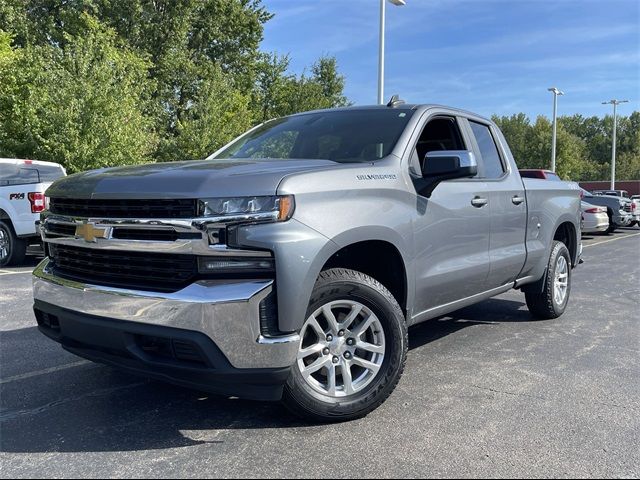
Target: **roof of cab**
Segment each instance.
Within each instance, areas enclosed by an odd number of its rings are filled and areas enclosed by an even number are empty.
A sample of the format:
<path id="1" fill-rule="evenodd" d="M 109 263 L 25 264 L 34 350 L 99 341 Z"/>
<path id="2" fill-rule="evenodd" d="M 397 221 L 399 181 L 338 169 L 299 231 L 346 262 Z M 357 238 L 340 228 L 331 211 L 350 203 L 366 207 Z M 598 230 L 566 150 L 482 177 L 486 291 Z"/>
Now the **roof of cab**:
<path id="1" fill-rule="evenodd" d="M 31 165 L 54 166 L 58 166 L 62 168 L 62 165 L 54 162 L 49 162 L 36 160 L 26 159 L 4 158 L 0 158 L 0 163 L 8 164 L 21 165 Z"/>
<path id="2" fill-rule="evenodd" d="M 290 116 L 306 115 L 309 114 L 325 112 L 335 112 L 348 111 L 389 109 L 390 110 L 408 110 L 423 111 L 434 108 L 437 109 L 445 109 L 464 116 L 468 116 L 480 118 L 490 123 L 494 123 L 491 120 L 476 113 L 462 109 L 438 104 L 424 104 L 402 103 L 397 103 L 391 106 L 386 104 L 382 105 L 361 105 L 314 110 L 297 113 Z"/>

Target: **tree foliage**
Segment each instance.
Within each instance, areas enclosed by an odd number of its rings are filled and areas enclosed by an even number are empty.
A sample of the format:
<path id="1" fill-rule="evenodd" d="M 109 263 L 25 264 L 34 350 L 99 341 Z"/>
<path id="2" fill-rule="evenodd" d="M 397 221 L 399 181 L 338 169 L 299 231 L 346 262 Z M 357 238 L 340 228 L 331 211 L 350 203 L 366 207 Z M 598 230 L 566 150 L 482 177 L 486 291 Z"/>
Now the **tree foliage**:
<path id="1" fill-rule="evenodd" d="M 71 172 L 102 166 L 203 157 L 258 122 L 299 111 L 345 105 L 344 78 L 340 75 L 334 58 L 323 57 L 310 67 L 311 74 L 290 74 L 288 57 L 259 51 L 264 25 L 272 16 L 258 0 L 4 0 L 0 6 L 0 156 L 19 156 L 60 162 Z"/>
<path id="2" fill-rule="evenodd" d="M 148 62 L 128 48 L 120 45 L 114 32 L 84 13 L 78 20 L 86 23 L 82 36 L 64 35 L 66 47 L 62 49 L 46 44 L 26 49 L 11 50 L 10 56 L 0 54 L 10 62 L 0 75 L 3 101 L 0 107 L 0 147 L 3 155 L 54 160 L 64 165 L 72 171 L 105 166 L 142 162 L 153 152 L 156 143 L 151 120 L 140 107 L 149 101 L 152 83 L 147 77 Z"/>
<path id="3" fill-rule="evenodd" d="M 562 178 L 578 181 L 595 180 L 606 180 L 610 178 L 613 120 L 612 116 L 601 117 L 585 117 L 578 114 L 558 117 L 556 163 L 556 170 Z M 512 116 L 492 117 L 502 130 L 520 168 L 550 168 L 551 158 L 552 122 L 545 117 L 538 117 L 533 125 L 525 114 L 521 113 Z M 616 179 L 640 179 L 640 112 L 636 111 L 629 116 L 619 116 L 617 131 Z"/>

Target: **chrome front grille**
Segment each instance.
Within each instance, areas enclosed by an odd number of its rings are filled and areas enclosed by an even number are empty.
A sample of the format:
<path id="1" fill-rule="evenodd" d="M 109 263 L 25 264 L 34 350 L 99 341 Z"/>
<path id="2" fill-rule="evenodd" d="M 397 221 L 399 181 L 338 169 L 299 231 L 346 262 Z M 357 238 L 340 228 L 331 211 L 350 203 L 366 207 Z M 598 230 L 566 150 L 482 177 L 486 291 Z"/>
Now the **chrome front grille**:
<path id="1" fill-rule="evenodd" d="M 128 219 L 84 218 L 63 216 L 44 212 L 40 226 L 43 242 L 96 249 L 196 254 L 205 255 L 214 253 L 210 249 L 226 240 L 226 226 L 218 224 L 198 223 L 198 219 Z"/>

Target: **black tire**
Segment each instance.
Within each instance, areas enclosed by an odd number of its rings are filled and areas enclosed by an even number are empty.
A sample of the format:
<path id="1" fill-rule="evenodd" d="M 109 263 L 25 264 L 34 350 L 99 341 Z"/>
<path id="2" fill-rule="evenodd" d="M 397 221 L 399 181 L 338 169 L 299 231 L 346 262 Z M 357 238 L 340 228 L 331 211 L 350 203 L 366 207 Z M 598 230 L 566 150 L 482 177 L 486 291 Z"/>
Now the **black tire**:
<path id="1" fill-rule="evenodd" d="M 27 241 L 17 237 L 10 223 L 0 219 L 0 240 L 5 248 L 7 253 L 3 256 L 0 245 L 0 267 L 16 265 L 23 263 L 26 255 L 27 245 Z"/>
<path id="2" fill-rule="evenodd" d="M 528 309 L 534 317 L 542 319 L 552 319 L 560 317 L 564 312 L 568 304 L 571 290 L 571 283 L 572 273 L 570 254 L 564 243 L 558 241 L 554 241 L 544 280 L 544 288 L 540 291 L 525 291 L 525 296 Z M 558 260 L 560 256 L 564 257 L 567 265 L 567 290 L 564 300 L 559 304 L 555 298 L 555 286 L 556 270 L 558 267 Z"/>
<path id="3" fill-rule="evenodd" d="M 609 220 L 609 226 L 607 230 L 604 232 L 608 235 L 614 233 L 617 227 L 617 226 L 613 220 L 613 213 L 609 210 L 608 209 L 607 213 Z"/>
<path id="4" fill-rule="evenodd" d="M 403 373 L 408 349 L 408 336 L 405 318 L 401 309 L 393 295 L 378 281 L 360 272 L 339 268 L 334 268 L 321 273 L 314 287 L 307 312 L 307 318 L 318 309 L 330 302 L 341 300 L 355 301 L 365 306 L 378 317 L 384 333 L 386 348 L 380 369 L 369 385 L 361 391 L 347 396 L 335 397 L 324 395 L 313 389 L 304 378 L 296 363 L 292 368 L 291 374 L 285 386 L 283 400 L 286 407 L 295 414 L 305 419 L 320 422 L 336 422 L 352 420 L 363 417 L 381 405 L 395 389 Z"/>

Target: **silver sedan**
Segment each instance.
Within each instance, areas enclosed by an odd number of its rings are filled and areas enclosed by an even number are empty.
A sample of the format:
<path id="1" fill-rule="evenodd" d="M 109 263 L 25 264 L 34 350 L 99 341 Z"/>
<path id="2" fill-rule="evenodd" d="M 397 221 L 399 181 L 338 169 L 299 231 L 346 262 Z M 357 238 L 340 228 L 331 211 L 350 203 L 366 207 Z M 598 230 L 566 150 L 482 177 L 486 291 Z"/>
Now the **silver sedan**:
<path id="1" fill-rule="evenodd" d="M 606 207 L 596 206 L 585 202 L 581 202 L 582 218 L 582 233 L 596 233 L 605 232 L 609 226 L 609 221 Z"/>

